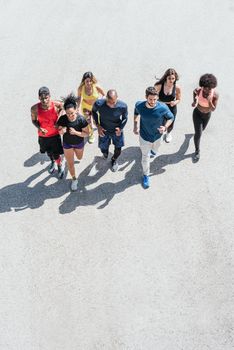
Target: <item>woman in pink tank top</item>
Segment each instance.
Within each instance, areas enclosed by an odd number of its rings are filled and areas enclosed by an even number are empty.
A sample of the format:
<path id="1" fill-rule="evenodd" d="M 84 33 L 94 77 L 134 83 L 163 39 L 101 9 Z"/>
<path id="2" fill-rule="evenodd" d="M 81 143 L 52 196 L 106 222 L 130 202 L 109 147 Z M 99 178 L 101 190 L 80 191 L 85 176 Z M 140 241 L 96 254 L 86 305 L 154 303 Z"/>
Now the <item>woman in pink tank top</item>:
<path id="1" fill-rule="evenodd" d="M 215 89 L 217 85 L 217 81 L 216 77 L 212 74 L 206 74 L 202 75 L 199 81 L 199 88 L 196 88 L 193 92 L 193 100 L 192 107 L 195 107 L 193 113 L 193 120 L 195 133 L 194 136 L 195 152 L 193 158 L 193 162 L 199 161 L 200 157 L 200 141 L 203 129 L 204 131 L 211 117 L 211 113 L 216 109 L 218 99 L 218 95 Z"/>

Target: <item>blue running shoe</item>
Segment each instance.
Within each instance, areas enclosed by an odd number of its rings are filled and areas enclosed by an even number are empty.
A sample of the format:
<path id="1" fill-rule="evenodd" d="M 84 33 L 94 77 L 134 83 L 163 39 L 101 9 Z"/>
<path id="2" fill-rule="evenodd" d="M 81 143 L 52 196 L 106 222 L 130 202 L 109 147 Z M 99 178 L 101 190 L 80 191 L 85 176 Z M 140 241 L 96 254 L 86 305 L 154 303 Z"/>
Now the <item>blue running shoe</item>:
<path id="1" fill-rule="evenodd" d="M 156 156 L 156 151 L 155 153 L 152 149 L 150 152 L 150 157 L 153 158 Z"/>
<path id="2" fill-rule="evenodd" d="M 144 189 L 150 188 L 149 187 L 150 185 L 149 180 L 149 176 L 145 175 L 144 175 L 142 179 L 142 185 Z"/>

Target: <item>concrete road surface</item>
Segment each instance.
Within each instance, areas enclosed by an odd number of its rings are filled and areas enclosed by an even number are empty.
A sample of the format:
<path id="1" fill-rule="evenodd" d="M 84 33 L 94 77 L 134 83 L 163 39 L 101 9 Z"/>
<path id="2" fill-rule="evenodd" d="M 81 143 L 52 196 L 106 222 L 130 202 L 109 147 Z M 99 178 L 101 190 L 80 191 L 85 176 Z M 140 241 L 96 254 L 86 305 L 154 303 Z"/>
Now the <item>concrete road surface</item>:
<path id="1" fill-rule="evenodd" d="M 234 131 L 233 112 L 234 4 L 232 0 L 176 0 L 136 0 L 32 1 L 0 0 L 0 84 L 1 134 L 0 209 L 1 213 L 0 262 L 0 350 L 234 350 L 233 203 L 234 199 L 233 172 Z M 71 194 L 69 174 L 62 180 L 48 174 L 48 159 L 39 154 L 36 131 L 30 120 L 30 106 L 37 102 L 38 88 L 43 85 L 49 86 L 53 98 L 58 98 L 76 90 L 83 73 L 88 70 L 93 71 L 104 89 L 116 88 L 120 98 L 129 104 L 129 120 L 125 130 L 126 144 L 121 155 L 119 172 L 111 173 L 109 161 L 102 160 L 97 145 L 86 145 L 84 159 L 76 166 L 79 177 L 79 190 Z M 151 188 L 144 191 L 140 185 L 141 173 L 140 152 L 137 138 L 132 131 L 134 102 L 143 99 L 145 88 L 150 85 L 169 67 L 174 67 L 179 73 L 183 98 L 180 104 L 172 143 L 162 145 L 159 156 L 151 162 Z M 219 103 L 202 138 L 200 163 L 192 164 L 191 156 L 194 151 L 191 99 L 193 89 L 197 86 L 200 75 L 207 72 L 214 73 L 218 79 Z"/>

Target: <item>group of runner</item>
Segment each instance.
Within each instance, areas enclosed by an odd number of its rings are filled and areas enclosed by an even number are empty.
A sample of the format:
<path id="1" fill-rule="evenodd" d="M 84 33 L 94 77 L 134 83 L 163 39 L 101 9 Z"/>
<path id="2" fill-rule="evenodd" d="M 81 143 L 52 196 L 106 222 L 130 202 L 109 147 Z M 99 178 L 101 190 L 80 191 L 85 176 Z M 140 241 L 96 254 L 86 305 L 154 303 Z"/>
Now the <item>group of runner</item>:
<path id="1" fill-rule="evenodd" d="M 61 179 L 65 173 L 61 155 L 64 154 L 71 177 L 71 191 L 77 191 L 78 183 L 74 163 L 74 155 L 80 161 L 83 155 L 86 137 L 89 143 L 94 143 L 94 123 L 98 131 L 98 145 L 105 159 L 108 159 L 110 143 L 114 144 L 114 152 L 111 158 L 111 168 L 114 173 L 118 170 L 118 158 L 124 145 L 124 135 L 123 131 L 128 119 L 128 108 L 126 103 L 118 99 L 118 95 L 116 89 L 111 89 L 105 93 L 92 72 L 86 72 L 83 76 L 76 95 L 72 93 L 58 101 L 52 101 L 49 89 L 41 86 L 38 93 L 40 102 L 31 107 L 31 121 L 38 128 L 38 140 L 41 153 L 47 153 L 51 161 L 49 168 L 49 173 L 53 173 L 57 164 L 58 175 Z M 142 154 L 142 166 L 143 170 L 142 185 L 145 189 L 149 187 L 150 157 L 157 155 L 162 139 L 169 143 L 172 139 L 171 133 L 173 129 L 177 112 L 177 105 L 181 99 L 181 90 L 177 83 L 179 78 L 177 72 L 170 68 L 164 74 L 154 85 L 147 88 L 145 92 L 145 100 L 135 103 L 133 132 L 139 136 L 140 147 Z M 217 85 L 217 78 L 212 74 L 204 74 L 199 81 L 199 87 L 194 90 L 192 106 L 194 107 L 193 120 L 195 132 L 194 136 L 195 152 L 192 161 L 197 162 L 200 158 L 200 142 L 202 131 L 206 128 L 212 112 L 217 107 L 218 95 L 215 89 Z"/>

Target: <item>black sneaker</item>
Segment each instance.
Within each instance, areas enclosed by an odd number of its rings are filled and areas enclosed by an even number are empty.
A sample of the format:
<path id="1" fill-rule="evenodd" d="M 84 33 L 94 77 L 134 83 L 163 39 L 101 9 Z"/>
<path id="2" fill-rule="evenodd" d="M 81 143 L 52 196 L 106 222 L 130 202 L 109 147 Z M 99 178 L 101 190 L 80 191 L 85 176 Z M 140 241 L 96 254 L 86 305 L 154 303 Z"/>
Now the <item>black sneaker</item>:
<path id="1" fill-rule="evenodd" d="M 64 169 L 62 165 L 58 165 L 58 176 L 61 180 L 63 178 L 64 174 Z"/>
<path id="2" fill-rule="evenodd" d="M 195 163 L 199 161 L 200 157 L 200 152 L 199 151 L 195 151 L 195 153 L 193 157 L 193 162 Z"/>
<path id="3" fill-rule="evenodd" d="M 49 167 L 48 171 L 51 175 L 54 171 L 55 169 L 55 161 L 51 161 L 51 163 Z"/>
<path id="4" fill-rule="evenodd" d="M 118 164 L 116 160 L 112 159 L 111 162 L 111 169 L 114 173 L 115 172 L 118 170 Z"/>
<path id="5" fill-rule="evenodd" d="M 108 157 L 108 152 L 101 152 L 103 153 L 103 156 L 106 160 Z"/>

